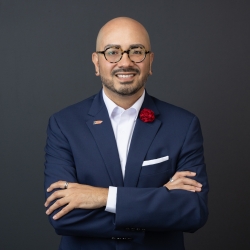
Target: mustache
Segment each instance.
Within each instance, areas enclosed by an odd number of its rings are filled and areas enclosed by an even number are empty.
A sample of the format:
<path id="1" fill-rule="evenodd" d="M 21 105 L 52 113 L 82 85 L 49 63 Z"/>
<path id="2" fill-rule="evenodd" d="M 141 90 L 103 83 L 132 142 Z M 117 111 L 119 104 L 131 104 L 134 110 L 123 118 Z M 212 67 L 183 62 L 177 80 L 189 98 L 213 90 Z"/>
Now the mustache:
<path id="1" fill-rule="evenodd" d="M 112 75 L 114 75 L 118 73 L 130 72 L 131 74 L 131 72 L 140 73 L 140 71 L 138 69 L 130 67 L 126 68 L 118 69 L 112 71 Z"/>

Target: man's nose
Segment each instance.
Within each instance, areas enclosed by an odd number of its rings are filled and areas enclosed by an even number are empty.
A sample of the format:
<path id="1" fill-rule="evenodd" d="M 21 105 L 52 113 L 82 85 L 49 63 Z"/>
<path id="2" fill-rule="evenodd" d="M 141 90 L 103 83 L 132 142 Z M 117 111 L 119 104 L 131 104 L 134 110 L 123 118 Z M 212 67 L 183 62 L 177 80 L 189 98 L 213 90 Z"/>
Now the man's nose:
<path id="1" fill-rule="evenodd" d="M 134 65 L 134 64 L 129 57 L 129 51 L 123 51 L 122 57 L 120 61 L 118 62 L 118 66 L 121 67 L 125 67 Z"/>

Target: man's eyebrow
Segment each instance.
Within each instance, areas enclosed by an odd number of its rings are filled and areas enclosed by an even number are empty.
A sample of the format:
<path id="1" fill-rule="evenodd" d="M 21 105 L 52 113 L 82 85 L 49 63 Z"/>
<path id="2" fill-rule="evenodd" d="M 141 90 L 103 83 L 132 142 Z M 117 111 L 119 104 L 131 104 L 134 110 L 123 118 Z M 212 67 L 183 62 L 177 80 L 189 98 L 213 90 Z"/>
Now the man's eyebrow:
<path id="1" fill-rule="evenodd" d="M 105 46 L 104 49 L 104 50 L 111 47 L 115 47 L 120 48 L 122 46 L 115 44 L 109 44 Z"/>
<path id="2" fill-rule="evenodd" d="M 145 46 L 141 44 L 134 44 L 130 45 L 130 48 L 135 48 L 140 47 L 145 48 Z"/>
<path id="3" fill-rule="evenodd" d="M 111 47 L 121 48 L 121 46 L 117 44 L 109 44 L 105 46 L 104 49 L 104 50 Z M 135 48 L 140 47 L 145 48 L 145 46 L 141 44 L 132 44 L 129 46 L 130 50 L 131 48 Z"/>

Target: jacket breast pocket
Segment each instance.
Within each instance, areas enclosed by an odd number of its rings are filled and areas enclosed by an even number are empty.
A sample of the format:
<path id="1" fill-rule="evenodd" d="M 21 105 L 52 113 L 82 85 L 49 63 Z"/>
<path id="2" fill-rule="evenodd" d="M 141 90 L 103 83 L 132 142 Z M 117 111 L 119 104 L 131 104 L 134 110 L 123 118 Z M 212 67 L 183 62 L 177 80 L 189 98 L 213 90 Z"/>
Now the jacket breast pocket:
<path id="1" fill-rule="evenodd" d="M 141 169 L 140 175 L 137 187 L 160 187 L 167 183 L 172 176 L 173 172 L 173 170 L 171 166 L 171 161 L 168 160 L 163 162 L 151 165 L 143 166 Z"/>

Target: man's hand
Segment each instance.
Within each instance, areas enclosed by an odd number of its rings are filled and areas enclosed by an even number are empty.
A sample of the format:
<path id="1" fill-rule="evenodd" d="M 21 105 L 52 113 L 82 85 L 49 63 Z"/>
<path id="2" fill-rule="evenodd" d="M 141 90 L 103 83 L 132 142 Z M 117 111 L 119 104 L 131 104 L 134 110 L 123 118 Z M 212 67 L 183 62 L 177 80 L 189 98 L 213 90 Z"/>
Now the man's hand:
<path id="1" fill-rule="evenodd" d="M 170 190 L 176 189 L 180 189 L 189 191 L 194 192 L 200 192 L 201 190 L 202 184 L 188 177 L 193 177 L 197 174 L 196 173 L 188 171 L 183 171 L 181 172 L 176 172 L 174 176 L 170 179 L 172 180 L 170 181 L 163 186 L 167 187 Z"/>
<path id="2" fill-rule="evenodd" d="M 85 185 L 80 184 L 76 183 L 68 183 L 68 188 L 64 190 L 65 186 L 65 181 L 59 181 L 52 184 L 47 190 L 47 192 L 51 192 L 55 189 L 62 189 L 56 191 L 48 197 L 44 205 L 48 207 L 51 202 L 58 199 L 54 204 L 50 206 L 46 213 L 48 215 L 52 213 L 55 210 L 65 205 L 58 213 L 53 216 L 53 219 L 56 220 L 68 213 L 72 210 L 76 208 L 87 209 L 94 209 L 106 206 L 108 194 L 108 188 L 102 188 Z"/>

